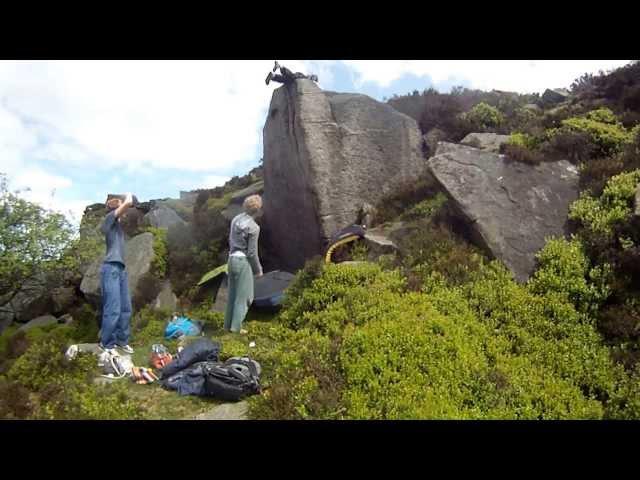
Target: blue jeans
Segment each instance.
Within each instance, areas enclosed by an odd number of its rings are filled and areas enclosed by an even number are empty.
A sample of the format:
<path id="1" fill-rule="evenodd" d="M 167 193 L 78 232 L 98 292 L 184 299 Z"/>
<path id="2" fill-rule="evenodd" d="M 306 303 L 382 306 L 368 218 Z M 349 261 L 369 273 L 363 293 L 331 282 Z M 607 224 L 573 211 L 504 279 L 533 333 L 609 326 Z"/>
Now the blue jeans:
<path id="1" fill-rule="evenodd" d="M 130 320 L 132 313 L 131 299 L 128 286 L 128 274 L 123 264 L 116 262 L 108 262 L 102 264 L 101 271 L 101 282 L 103 302 L 101 337 L 101 342 L 104 347 L 109 348 L 114 348 L 116 344 L 122 346 L 127 345 L 129 341 L 130 331 Z"/>

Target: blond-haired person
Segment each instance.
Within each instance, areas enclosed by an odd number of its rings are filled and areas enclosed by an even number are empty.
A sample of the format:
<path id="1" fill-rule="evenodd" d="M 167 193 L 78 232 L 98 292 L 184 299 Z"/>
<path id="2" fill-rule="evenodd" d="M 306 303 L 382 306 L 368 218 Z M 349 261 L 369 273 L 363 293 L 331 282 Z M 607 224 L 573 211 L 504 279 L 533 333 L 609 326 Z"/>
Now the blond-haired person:
<path id="1" fill-rule="evenodd" d="M 262 198 L 258 195 L 252 195 L 245 199 L 243 205 L 244 212 L 234 217 L 231 223 L 229 237 L 229 252 L 228 269 L 229 291 L 224 324 L 225 330 L 237 333 L 248 333 L 241 328 L 245 317 L 254 297 L 254 283 L 253 276 L 260 277 L 263 273 L 261 264 L 258 255 L 258 243 L 260 228 L 254 220 L 262 209 Z"/>

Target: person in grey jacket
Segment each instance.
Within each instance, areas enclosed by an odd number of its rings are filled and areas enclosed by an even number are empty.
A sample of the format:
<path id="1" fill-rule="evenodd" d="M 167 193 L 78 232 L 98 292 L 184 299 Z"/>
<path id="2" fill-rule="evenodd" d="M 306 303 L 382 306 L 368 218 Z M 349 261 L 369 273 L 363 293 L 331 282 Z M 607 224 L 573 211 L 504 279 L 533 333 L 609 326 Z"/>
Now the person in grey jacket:
<path id="1" fill-rule="evenodd" d="M 229 237 L 229 252 L 228 269 L 229 291 L 224 323 L 224 330 L 243 334 L 247 332 L 241 328 L 242 324 L 254 297 L 254 283 L 253 276 L 260 277 L 264 273 L 258 256 L 258 241 L 260 229 L 254 219 L 262 209 L 262 198 L 258 195 L 253 195 L 246 198 L 243 204 L 244 212 L 234 217 L 231 223 Z"/>

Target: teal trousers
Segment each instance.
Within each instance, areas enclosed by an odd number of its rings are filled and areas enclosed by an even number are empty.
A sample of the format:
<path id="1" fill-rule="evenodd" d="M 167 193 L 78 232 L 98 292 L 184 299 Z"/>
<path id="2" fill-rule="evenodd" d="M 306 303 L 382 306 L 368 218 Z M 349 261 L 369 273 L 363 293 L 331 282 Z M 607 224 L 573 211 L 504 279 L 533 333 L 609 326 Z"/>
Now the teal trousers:
<path id="1" fill-rule="evenodd" d="M 250 265 L 246 257 L 238 257 L 230 256 L 228 263 L 228 279 L 229 285 L 228 298 L 225 315 L 224 328 L 233 332 L 239 332 L 248 310 L 254 299 L 254 288 L 253 273 Z"/>

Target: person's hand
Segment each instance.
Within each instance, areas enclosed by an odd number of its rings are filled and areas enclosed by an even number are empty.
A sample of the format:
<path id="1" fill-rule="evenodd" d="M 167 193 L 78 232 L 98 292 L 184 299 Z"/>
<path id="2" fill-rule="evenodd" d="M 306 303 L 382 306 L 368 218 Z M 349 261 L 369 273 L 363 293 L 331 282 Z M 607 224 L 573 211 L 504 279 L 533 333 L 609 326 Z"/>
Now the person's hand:
<path id="1" fill-rule="evenodd" d="M 133 203 L 133 198 L 132 193 L 127 193 L 125 199 L 125 203 L 129 204 L 127 205 L 132 205 Z"/>

